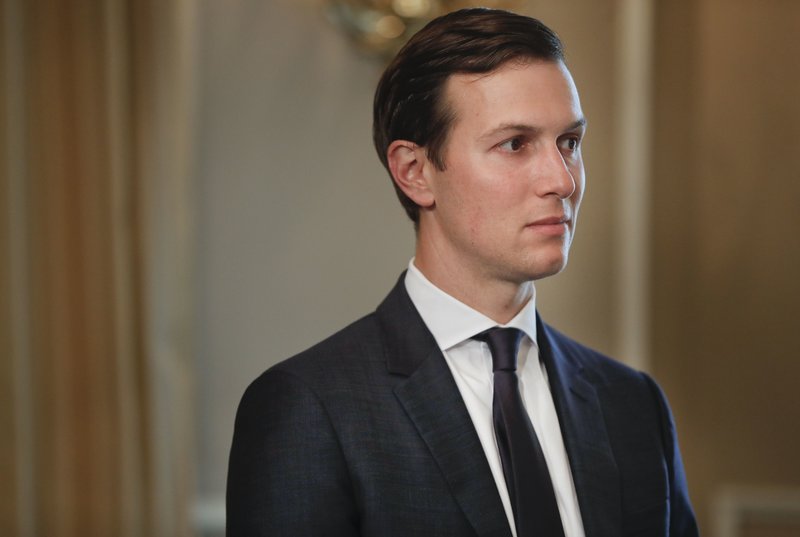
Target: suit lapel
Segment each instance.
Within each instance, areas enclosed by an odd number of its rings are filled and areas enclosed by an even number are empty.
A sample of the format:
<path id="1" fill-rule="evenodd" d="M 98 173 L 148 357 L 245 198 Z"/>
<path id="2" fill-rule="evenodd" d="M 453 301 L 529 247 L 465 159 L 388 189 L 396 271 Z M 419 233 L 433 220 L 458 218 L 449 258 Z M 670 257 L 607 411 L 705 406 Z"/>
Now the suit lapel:
<path id="1" fill-rule="evenodd" d="M 604 419 L 595 387 L 586 379 L 579 363 L 560 343 L 561 336 L 551 330 L 538 319 L 537 337 L 542 359 L 546 367 L 578 498 L 586 536 L 620 535 L 620 515 L 621 495 L 618 472 L 612 452 Z"/>
<path id="2" fill-rule="evenodd" d="M 510 528 L 492 474 L 473 424 L 447 364 L 435 341 L 417 312 L 405 290 L 403 273 L 398 283 L 377 311 L 386 339 L 387 366 L 390 373 L 407 377 L 395 386 L 395 394 L 427 446 L 446 480 L 454 497 L 477 534 L 482 537 L 511 537 Z"/>
<path id="3" fill-rule="evenodd" d="M 395 393 L 422 437 L 442 472 L 456 500 L 479 536 L 511 537 L 508 522 L 493 478 L 475 430 L 447 364 L 438 351 L 428 357 L 414 374 L 395 389 Z"/>

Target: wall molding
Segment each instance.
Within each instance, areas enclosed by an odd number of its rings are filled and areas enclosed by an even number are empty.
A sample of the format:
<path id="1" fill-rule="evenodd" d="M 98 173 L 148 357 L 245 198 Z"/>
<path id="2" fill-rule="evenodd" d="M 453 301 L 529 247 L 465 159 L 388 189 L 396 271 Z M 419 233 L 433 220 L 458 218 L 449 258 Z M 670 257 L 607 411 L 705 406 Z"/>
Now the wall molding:
<path id="1" fill-rule="evenodd" d="M 652 91 L 654 48 L 654 11 L 653 0 L 622 0 L 619 6 L 617 59 L 619 64 L 618 73 L 618 114 L 616 124 L 616 163 L 620 209 L 617 225 L 620 263 L 617 284 L 620 308 L 617 340 L 621 348 L 620 356 L 626 363 L 638 369 L 646 370 L 650 369 L 649 330 L 650 315 L 649 280 L 650 205 L 652 120 Z"/>
<path id="2" fill-rule="evenodd" d="M 0 128 L 4 130 L 2 138 L 3 192 L 5 222 L 0 229 L 7 233 L 4 242 L 7 265 L 2 272 L 8 277 L 4 285 L 8 292 L 4 305 L 10 314 L 10 321 L 7 328 L 10 376 L 11 434 L 13 441 L 10 453 L 14 474 L 8 481 L 13 487 L 14 499 L 8 504 L 15 507 L 12 520 L 3 520 L 4 524 L 11 524 L 19 537 L 31 537 L 37 533 L 34 500 L 35 477 L 33 460 L 34 438 L 30 339 L 28 220 L 27 156 L 26 101 L 24 67 L 26 59 L 23 10 L 19 0 L 10 0 L 0 3 L 2 26 L 2 62 L 4 87 L 0 93 L 3 98 L 2 109 L 5 120 Z"/>

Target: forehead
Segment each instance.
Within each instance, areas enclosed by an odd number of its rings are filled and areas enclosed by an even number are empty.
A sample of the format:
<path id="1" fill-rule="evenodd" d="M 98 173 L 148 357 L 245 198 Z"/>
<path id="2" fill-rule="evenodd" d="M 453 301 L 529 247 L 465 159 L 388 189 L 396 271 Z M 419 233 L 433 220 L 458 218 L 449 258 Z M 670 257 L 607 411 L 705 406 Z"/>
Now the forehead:
<path id="1" fill-rule="evenodd" d="M 445 101 L 456 122 L 487 124 L 514 122 L 529 123 L 533 126 L 556 126 L 562 122 L 570 124 L 582 117 L 579 96 L 573 80 L 566 66 L 560 61 L 533 60 L 509 62 L 490 72 L 481 74 L 463 73 L 451 75 L 445 85 Z"/>

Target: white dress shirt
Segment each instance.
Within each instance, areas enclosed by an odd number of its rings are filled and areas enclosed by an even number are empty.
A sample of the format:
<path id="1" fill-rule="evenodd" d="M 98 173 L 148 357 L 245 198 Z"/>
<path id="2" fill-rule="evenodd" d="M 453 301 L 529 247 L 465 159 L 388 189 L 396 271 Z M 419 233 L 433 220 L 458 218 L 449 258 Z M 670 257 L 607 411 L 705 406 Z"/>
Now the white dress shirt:
<path id="1" fill-rule="evenodd" d="M 489 464 L 514 537 L 516 533 L 513 513 L 494 432 L 492 414 L 493 386 L 492 357 L 487 344 L 470 338 L 499 324 L 444 292 L 429 281 L 416 267 L 412 258 L 405 279 L 406 289 L 412 301 L 440 348 L 451 371 L 477 433 Z M 546 459 L 566 537 L 584 537 L 584 531 L 571 471 L 544 365 L 540 362 L 536 337 L 535 289 L 534 295 L 518 314 L 503 327 L 519 328 L 525 335 L 520 343 L 517 372 L 521 395 Z"/>

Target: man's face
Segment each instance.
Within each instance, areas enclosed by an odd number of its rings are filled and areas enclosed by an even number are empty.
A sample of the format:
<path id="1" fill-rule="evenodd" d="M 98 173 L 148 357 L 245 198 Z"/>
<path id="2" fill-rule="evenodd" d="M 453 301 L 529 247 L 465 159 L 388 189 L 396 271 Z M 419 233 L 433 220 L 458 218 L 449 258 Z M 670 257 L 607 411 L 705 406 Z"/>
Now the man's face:
<path id="1" fill-rule="evenodd" d="M 511 62 L 488 74 L 460 74 L 451 76 L 447 81 L 444 99 L 455 115 L 444 150 L 445 171 L 429 164 L 424 170 L 434 199 L 432 206 L 421 212 L 420 239 L 426 241 L 439 260 L 460 271 L 468 271 L 475 277 L 519 283 L 552 275 L 563 269 L 566 264 L 585 181 L 581 150 L 585 121 L 572 77 L 562 62 L 534 61 L 525 63 Z"/>

